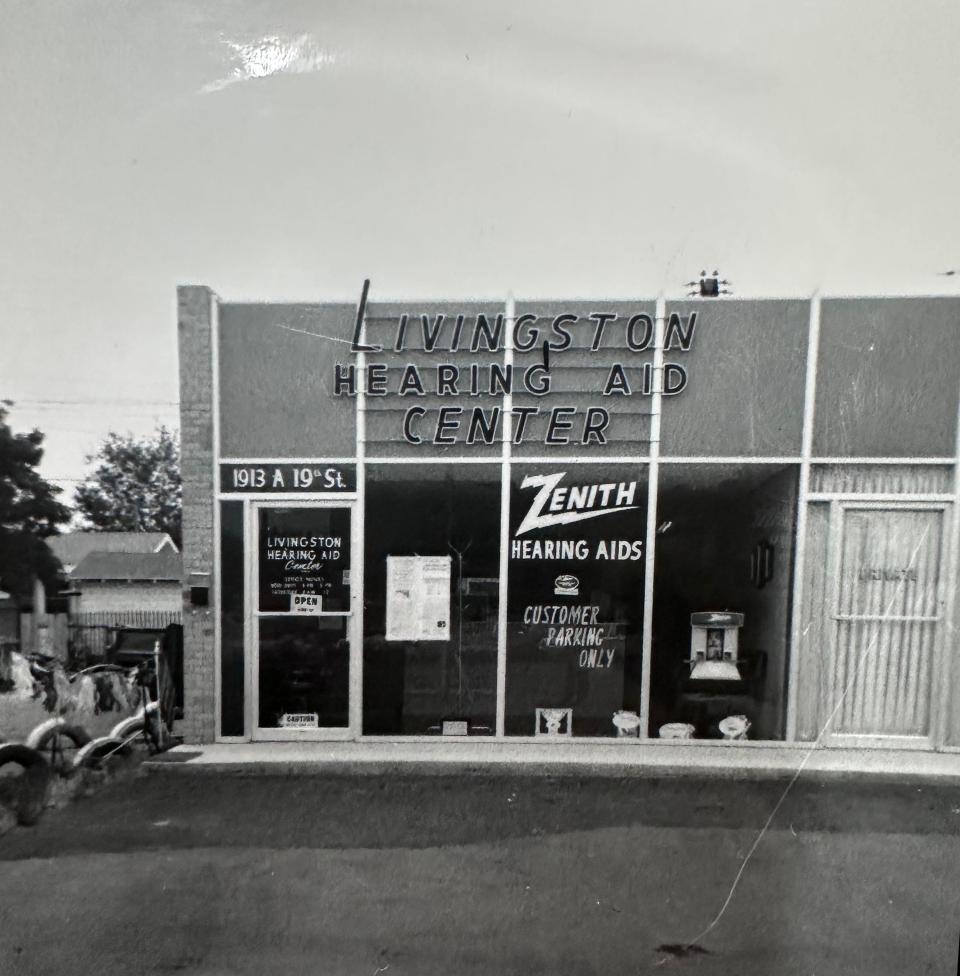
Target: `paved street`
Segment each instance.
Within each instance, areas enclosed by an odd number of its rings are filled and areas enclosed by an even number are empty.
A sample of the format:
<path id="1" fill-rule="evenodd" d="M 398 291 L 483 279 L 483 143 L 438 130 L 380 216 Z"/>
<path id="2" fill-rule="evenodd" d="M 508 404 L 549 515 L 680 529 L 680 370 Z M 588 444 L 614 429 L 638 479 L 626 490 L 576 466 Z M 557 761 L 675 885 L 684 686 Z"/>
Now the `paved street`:
<path id="1" fill-rule="evenodd" d="M 251 777 L 167 772 L 111 784 L 63 809 L 49 811 L 38 828 L 13 830 L 0 839 L 0 972 L 26 976 L 151 973 L 437 976 L 452 974 L 781 974 L 869 976 L 956 972 L 960 912 L 960 792 L 956 788 L 799 781 L 751 860 L 724 916 L 696 949 L 676 952 L 705 928 L 725 900 L 743 856 L 780 796 L 784 783 L 683 779 L 489 776 L 351 776 Z"/>

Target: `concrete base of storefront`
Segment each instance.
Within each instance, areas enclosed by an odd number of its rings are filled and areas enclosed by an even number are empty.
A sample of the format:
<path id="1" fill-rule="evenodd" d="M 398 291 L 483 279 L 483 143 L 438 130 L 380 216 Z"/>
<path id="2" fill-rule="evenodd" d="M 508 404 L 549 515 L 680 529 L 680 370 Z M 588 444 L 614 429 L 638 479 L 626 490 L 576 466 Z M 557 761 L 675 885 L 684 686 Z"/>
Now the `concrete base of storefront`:
<path id="1" fill-rule="evenodd" d="M 364 742 L 278 742 L 180 746 L 145 763 L 149 772 L 217 772 L 247 775 L 308 774 L 341 775 L 399 773 L 421 774 L 508 773 L 531 775 L 672 776 L 686 775 L 746 779 L 789 779 L 799 773 L 822 778 L 863 778 L 960 784 L 960 754 L 900 750 L 811 748 L 805 744 L 656 742 L 577 743 L 431 742 Z"/>

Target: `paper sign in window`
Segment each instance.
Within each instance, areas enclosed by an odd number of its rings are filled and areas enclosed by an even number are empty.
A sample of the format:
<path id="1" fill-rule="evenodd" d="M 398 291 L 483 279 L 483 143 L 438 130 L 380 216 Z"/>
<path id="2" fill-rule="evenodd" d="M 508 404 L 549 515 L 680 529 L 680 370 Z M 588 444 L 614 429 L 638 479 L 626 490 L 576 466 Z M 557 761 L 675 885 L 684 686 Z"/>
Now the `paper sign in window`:
<path id="1" fill-rule="evenodd" d="M 387 571 L 386 639 L 392 641 L 413 641 L 450 640 L 450 617 L 451 557 L 401 557 L 387 556 Z"/>

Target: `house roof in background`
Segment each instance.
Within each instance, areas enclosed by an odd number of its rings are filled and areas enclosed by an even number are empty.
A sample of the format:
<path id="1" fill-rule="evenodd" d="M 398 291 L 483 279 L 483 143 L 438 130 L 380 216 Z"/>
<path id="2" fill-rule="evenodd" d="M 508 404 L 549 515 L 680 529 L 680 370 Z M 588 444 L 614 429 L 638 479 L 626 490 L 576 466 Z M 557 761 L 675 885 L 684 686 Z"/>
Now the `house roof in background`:
<path id="1" fill-rule="evenodd" d="M 160 532 L 111 532 L 78 531 L 47 538 L 47 544 L 63 565 L 68 574 L 91 552 L 118 553 L 154 553 L 164 548 L 175 553 L 177 549 L 168 533 Z"/>
<path id="2" fill-rule="evenodd" d="M 179 581 L 182 577 L 182 558 L 180 554 L 167 547 L 158 552 L 139 553 L 121 552 L 92 552 L 85 556 L 72 572 L 71 577 L 74 581 L 95 580 Z"/>

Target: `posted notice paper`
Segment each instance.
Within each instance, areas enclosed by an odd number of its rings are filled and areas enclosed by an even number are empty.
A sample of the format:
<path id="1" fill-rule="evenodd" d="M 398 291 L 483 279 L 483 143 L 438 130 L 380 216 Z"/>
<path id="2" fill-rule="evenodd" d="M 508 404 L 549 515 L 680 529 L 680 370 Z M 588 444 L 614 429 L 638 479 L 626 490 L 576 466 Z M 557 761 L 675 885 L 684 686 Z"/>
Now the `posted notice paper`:
<path id="1" fill-rule="evenodd" d="M 387 556 L 387 571 L 386 640 L 393 641 L 450 640 L 450 626 L 451 557 Z"/>

